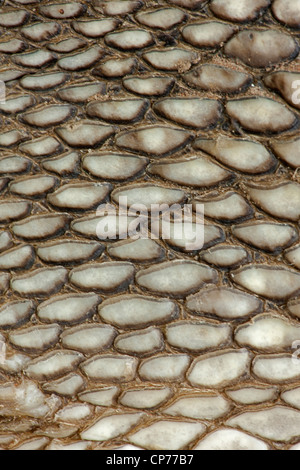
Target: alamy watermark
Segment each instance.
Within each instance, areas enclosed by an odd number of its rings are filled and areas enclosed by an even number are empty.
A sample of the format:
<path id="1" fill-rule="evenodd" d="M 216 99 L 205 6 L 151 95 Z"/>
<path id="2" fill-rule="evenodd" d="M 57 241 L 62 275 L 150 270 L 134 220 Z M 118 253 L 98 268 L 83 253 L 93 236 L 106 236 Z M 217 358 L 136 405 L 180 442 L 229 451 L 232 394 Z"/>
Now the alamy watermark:
<path id="1" fill-rule="evenodd" d="M 292 89 L 295 90 L 292 95 L 292 100 L 293 104 L 298 105 L 300 104 L 300 80 L 294 80 L 292 84 Z"/>
<path id="2" fill-rule="evenodd" d="M 187 251 L 200 250 L 204 246 L 204 204 L 198 204 L 194 205 L 188 204 L 182 206 L 179 204 L 167 205 L 169 204 L 152 204 L 148 206 L 138 203 L 129 205 L 127 197 L 119 197 L 119 207 L 117 208 L 110 204 L 104 204 L 99 206 L 96 214 L 100 219 L 97 225 L 96 232 L 99 239 L 123 240 L 128 239 L 134 240 L 143 239 L 154 239 L 173 240 L 181 243 Z"/>

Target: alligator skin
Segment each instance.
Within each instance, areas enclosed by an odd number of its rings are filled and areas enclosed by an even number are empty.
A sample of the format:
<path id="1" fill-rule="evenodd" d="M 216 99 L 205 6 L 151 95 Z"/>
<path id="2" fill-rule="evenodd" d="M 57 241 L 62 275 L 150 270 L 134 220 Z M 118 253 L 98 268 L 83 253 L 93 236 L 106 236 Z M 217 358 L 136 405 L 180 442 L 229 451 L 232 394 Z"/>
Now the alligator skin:
<path id="1" fill-rule="evenodd" d="M 0 293 L 0 449 L 206 449 L 259 450 L 300 448 L 300 365 L 299 360 L 300 272 L 299 218 L 300 214 L 299 151 L 300 68 L 299 52 L 300 0 L 178 0 L 86 1 L 56 4 L 32 0 L 0 1 L 0 80 L 5 83 L 6 98 L 0 102 Z M 105 215 L 96 213 L 98 205 L 109 202 L 116 208 L 121 195 L 131 203 L 205 204 L 204 248 L 192 249 L 181 238 L 128 240 L 105 234 Z"/>

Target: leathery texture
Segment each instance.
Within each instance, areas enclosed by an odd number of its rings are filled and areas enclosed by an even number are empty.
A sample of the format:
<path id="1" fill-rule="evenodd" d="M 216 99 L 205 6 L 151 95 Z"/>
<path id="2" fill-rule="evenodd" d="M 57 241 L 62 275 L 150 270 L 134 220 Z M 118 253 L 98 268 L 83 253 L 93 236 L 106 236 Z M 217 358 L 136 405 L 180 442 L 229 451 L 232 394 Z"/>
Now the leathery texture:
<path id="1" fill-rule="evenodd" d="M 17 0 L 0 2 L 0 81 L 5 84 L 6 97 L 0 103 L 0 448 L 29 450 L 58 449 L 197 449 L 260 450 L 300 448 L 300 368 L 298 351 L 300 338 L 300 250 L 299 239 L 300 191 L 299 109 L 300 61 L 299 54 L 300 0 L 141 0 L 60 2 Z M 185 239 L 176 239 L 174 226 L 169 239 L 122 239 L 122 232 L 134 219 L 129 213 L 117 228 L 119 240 L 104 229 L 114 215 L 95 214 L 98 206 L 106 201 L 117 209 L 120 196 L 126 196 L 129 204 L 203 204 L 205 212 L 204 248 L 191 250 Z"/>

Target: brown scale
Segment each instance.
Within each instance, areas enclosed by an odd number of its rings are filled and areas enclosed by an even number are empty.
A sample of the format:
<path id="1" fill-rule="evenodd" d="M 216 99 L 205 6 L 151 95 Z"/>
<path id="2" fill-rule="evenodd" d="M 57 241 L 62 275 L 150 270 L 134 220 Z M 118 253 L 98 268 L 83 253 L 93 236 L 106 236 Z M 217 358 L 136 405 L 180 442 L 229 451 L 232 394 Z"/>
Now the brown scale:
<path id="1" fill-rule="evenodd" d="M 0 449 L 101 449 L 136 448 L 160 450 L 181 449 L 288 449 L 300 442 L 300 391 L 299 344 L 300 292 L 299 209 L 300 205 L 299 102 L 299 0 L 150 0 L 105 1 L 49 4 L 16 0 L 17 6 L 1 3 L 0 79 L 6 83 L 6 101 L 0 103 Z M 118 209 L 118 196 L 127 195 L 130 203 L 176 203 L 205 204 L 205 241 L 202 250 L 189 247 L 184 240 L 164 239 L 158 227 L 156 239 L 124 240 L 121 226 L 107 238 L 96 225 L 110 220 L 110 214 L 95 214 L 98 204 L 111 203 L 110 210 Z M 123 220 L 126 227 L 134 218 L 130 213 Z"/>

